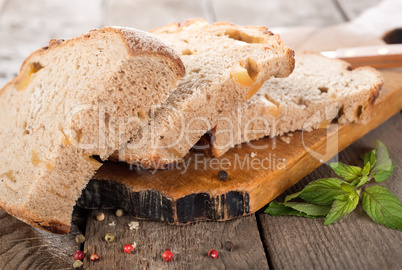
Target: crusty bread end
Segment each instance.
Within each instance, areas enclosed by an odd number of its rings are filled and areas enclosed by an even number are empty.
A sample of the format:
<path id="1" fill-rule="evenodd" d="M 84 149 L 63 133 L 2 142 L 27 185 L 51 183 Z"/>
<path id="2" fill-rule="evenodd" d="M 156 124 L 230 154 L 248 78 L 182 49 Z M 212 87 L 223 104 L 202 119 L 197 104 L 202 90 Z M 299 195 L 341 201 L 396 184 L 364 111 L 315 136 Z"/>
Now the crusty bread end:
<path id="1" fill-rule="evenodd" d="M 132 138 L 135 133 L 148 122 L 151 107 L 166 100 L 169 92 L 177 87 L 177 82 L 185 74 L 185 68 L 178 55 L 158 38 L 146 32 L 128 28 L 105 27 L 69 40 L 51 40 L 49 45 L 31 54 L 24 62 L 17 77 L 12 80 L 0 90 L 0 139 L 3 143 L 0 147 L 0 206 L 11 214 L 29 224 L 52 232 L 65 233 L 69 230 L 73 207 L 81 192 L 97 169 L 102 165 L 92 156 L 98 156 L 103 160 Z"/>

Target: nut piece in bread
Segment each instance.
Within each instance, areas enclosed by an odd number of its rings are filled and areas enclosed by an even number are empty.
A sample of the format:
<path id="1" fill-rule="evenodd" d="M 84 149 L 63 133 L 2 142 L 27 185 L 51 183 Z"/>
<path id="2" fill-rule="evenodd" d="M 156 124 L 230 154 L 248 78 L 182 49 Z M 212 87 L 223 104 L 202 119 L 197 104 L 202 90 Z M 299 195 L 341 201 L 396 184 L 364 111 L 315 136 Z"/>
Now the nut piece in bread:
<path id="1" fill-rule="evenodd" d="M 163 168 L 172 163 L 179 163 L 182 159 L 203 135 L 217 124 L 216 119 L 224 113 L 235 109 L 255 94 L 263 83 L 272 76 L 277 77 L 286 77 L 291 73 L 294 67 L 293 51 L 284 44 L 278 35 L 274 35 L 264 27 L 243 27 L 225 22 L 215 23 L 210 25 L 201 19 L 193 19 L 180 24 L 171 24 L 151 31 L 179 52 L 186 67 L 186 75 L 179 83 L 178 88 L 170 94 L 167 100 L 153 112 L 153 118 L 146 127 L 141 130 L 131 143 L 122 148 L 113 157 L 131 163 L 139 163 L 142 167 L 157 168 Z"/>
<path id="2" fill-rule="evenodd" d="M 57 233 L 65 233 L 69 231 L 72 209 L 82 190 L 97 169 L 102 165 L 96 156 L 104 160 L 122 144 L 128 141 L 141 126 L 147 123 L 151 106 L 164 101 L 167 97 L 169 91 L 175 89 L 178 81 L 184 74 L 184 66 L 176 53 L 155 36 L 135 29 L 106 27 L 68 40 L 52 40 L 49 45 L 31 54 L 23 63 L 18 76 L 0 90 L 0 139 L 2 143 L 0 151 L 0 206 L 12 215 L 31 225 Z"/>

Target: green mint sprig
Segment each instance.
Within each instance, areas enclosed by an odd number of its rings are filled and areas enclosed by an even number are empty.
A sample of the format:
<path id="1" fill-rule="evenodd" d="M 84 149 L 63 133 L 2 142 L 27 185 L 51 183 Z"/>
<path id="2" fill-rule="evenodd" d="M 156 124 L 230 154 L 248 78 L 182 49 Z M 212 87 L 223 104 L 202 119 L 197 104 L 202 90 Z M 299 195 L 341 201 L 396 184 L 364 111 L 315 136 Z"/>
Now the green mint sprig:
<path id="1" fill-rule="evenodd" d="M 375 222 L 384 226 L 402 231 L 402 204 L 394 194 L 386 188 L 376 185 L 369 187 L 364 186 L 372 180 L 378 183 L 380 183 L 387 179 L 392 173 L 396 165 L 392 161 L 389 156 L 386 146 L 377 139 L 373 150 L 361 156 L 364 163 L 364 167 L 352 166 L 337 162 L 329 164 L 334 171 L 341 179 L 335 178 L 319 179 L 308 184 L 302 191 L 286 196 L 285 201 L 282 203 L 272 201 L 264 212 L 273 216 L 288 215 L 292 215 L 312 218 L 325 217 L 324 225 L 328 225 L 337 221 L 354 210 L 360 201 L 364 210 L 369 216 Z M 304 202 L 293 202 L 294 199 L 304 200 Z"/>

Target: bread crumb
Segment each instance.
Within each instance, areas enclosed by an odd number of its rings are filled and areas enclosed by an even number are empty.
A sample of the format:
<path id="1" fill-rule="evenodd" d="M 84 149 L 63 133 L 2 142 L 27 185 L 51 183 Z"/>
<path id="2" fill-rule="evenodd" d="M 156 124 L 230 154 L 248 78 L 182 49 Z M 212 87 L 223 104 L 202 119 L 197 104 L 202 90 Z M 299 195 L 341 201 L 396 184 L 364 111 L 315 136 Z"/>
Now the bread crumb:
<path id="1" fill-rule="evenodd" d="M 137 247 L 137 243 L 134 241 L 132 245 L 134 249 Z"/>
<path id="2" fill-rule="evenodd" d="M 135 221 L 131 221 L 128 225 L 130 230 L 137 230 L 139 227 L 139 222 Z"/>
<path id="3" fill-rule="evenodd" d="M 286 135 L 290 136 L 288 137 L 293 137 L 293 133 L 290 133 Z"/>
<path id="4" fill-rule="evenodd" d="M 114 221 L 113 221 L 107 225 L 111 226 L 115 226 L 116 225 Z"/>
<path id="5" fill-rule="evenodd" d="M 253 158 L 257 156 L 257 153 L 255 152 L 251 152 L 251 155 L 249 155 Z"/>
<path id="6" fill-rule="evenodd" d="M 291 140 L 291 138 L 286 136 L 280 136 L 280 139 L 287 144 L 290 144 Z"/>

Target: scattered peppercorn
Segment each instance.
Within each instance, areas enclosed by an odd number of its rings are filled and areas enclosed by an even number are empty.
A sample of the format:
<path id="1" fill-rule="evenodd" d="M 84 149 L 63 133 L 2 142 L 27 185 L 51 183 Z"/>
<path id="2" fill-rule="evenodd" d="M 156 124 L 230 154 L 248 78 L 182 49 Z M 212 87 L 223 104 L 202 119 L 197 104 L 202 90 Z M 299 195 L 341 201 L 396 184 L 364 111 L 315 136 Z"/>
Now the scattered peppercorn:
<path id="1" fill-rule="evenodd" d="M 132 245 L 128 244 L 127 243 L 124 247 L 124 252 L 128 254 L 132 253 L 134 251 L 134 247 Z"/>
<path id="2" fill-rule="evenodd" d="M 226 241 L 224 245 L 225 249 L 228 251 L 232 252 L 234 248 L 234 244 L 230 241 Z"/>
<path id="3" fill-rule="evenodd" d="M 76 260 L 73 264 L 73 268 L 75 269 L 80 268 L 83 266 L 83 262 L 80 260 Z"/>
<path id="4" fill-rule="evenodd" d="M 208 256 L 211 258 L 216 259 L 218 256 L 218 252 L 216 250 L 212 249 L 208 252 Z"/>
<path id="5" fill-rule="evenodd" d="M 221 181 L 226 181 L 228 177 L 228 173 L 224 170 L 222 170 L 218 172 L 218 179 Z"/>
<path id="6" fill-rule="evenodd" d="M 166 249 L 162 255 L 163 259 L 167 262 L 170 262 L 173 258 L 174 257 L 172 251 L 171 253 L 170 249 Z"/>
<path id="7" fill-rule="evenodd" d="M 118 211 L 117 209 L 115 214 L 118 218 L 119 217 L 123 216 L 124 213 L 122 209 L 118 209 Z"/>
<path id="8" fill-rule="evenodd" d="M 94 253 L 90 256 L 90 261 L 97 262 L 95 261 L 99 261 L 100 258 L 98 254 L 96 252 Z"/>
<path id="9" fill-rule="evenodd" d="M 75 239 L 78 244 L 81 244 L 85 242 L 85 236 L 84 236 L 81 234 L 80 234 L 76 236 Z"/>
<path id="10" fill-rule="evenodd" d="M 114 240 L 114 235 L 111 233 L 107 233 L 105 236 L 105 240 L 108 242 L 113 242 Z"/>
<path id="11" fill-rule="evenodd" d="M 85 253 L 80 250 L 77 250 L 74 254 L 74 258 L 75 260 L 79 260 L 82 261 L 84 259 L 85 255 Z"/>
<path id="12" fill-rule="evenodd" d="M 103 221 L 105 218 L 105 217 L 104 213 L 99 213 L 96 215 L 96 219 L 99 221 Z"/>

